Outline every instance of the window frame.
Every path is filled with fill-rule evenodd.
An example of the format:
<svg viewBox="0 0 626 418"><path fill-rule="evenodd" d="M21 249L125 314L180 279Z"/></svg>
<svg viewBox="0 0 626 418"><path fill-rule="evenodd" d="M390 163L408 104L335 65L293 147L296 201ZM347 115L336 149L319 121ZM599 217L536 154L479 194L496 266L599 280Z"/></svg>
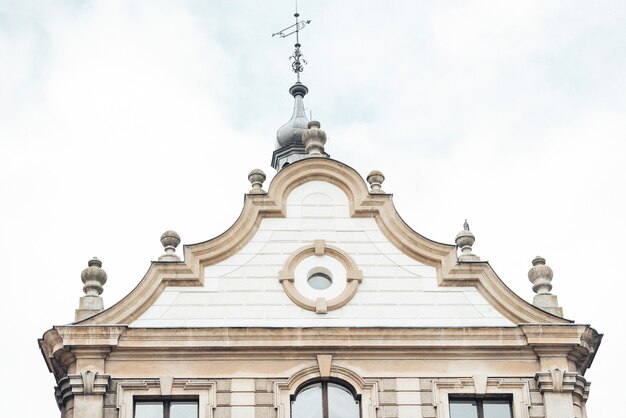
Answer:
<svg viewBox="0 0 626 418"><path fill-rule="evenodd" d="M328 385L330 383L340 386L345 389L351 394L353 399L355 402L359 412L358 417L363 418L362 405L362 398L355 388L347 382L341 379L330 377L332 378L318 379L313 379L299 385L294 393L290 395L290 416L293 418L293 404L297 399L298 395L307 388L314 385L321 384L322 398L322 418L329 418Z"/></svg>
<svg viewBox="0 0 626 418"><path fill-rule="evenodd" d="M433 405L436 409L436 418L450 418L449 399L457 399L465 396L477 398L495 398L503 396L509 396L511 400L512 418L530 418L530 405L531 407L529 379L523 378L487 378L484 376L475 376L471 378L443 379L434 379L432 383Z"/></svg>
<svg viewBox="0 0 626 418"><path fill-rule="evenodd" d="M291 418L291 395L295 394L300 387L304 384L311 381L333 378L345 382L353 388L356 393L361 396L360 404L361 406L360 410L361 418L376 418L376 411L379 406L378 394L379 390L377 381L371 381L362 379L358 374L349 369L343 367L332 365L331 355L318 355L318 366L313 366L302 369L294 374L287 380L274 382L274 405L277 410L277 418ZM320 368L320 364L327 364L327 365Z"/></svg>
<svg viewBox="0 0 626 418"><path fill-rule="evenodd" d="M470 402L468 401L476 402L477 410L477 418L484 418L484 410L483 408L484 402L497 401L506 401L508 402L510 417L512 418L514 417L513 404L513 398L512 394L504 394L485 396L480 396L480 397L469 395L458 395L450 394L448 398L448 408L450 409L451 405L456 402ZM450 410L449 411L450 417L455 418Z"/></svg>
<svg viewBox="0 0 626 418"><path fill-rule="evenodd" d="M136 402L155 400L160 401L168 398L174 401L181 400L196 399L198 407L198 417L205 418L213 418L217 402L216 388L217 382L206 379L158 378L160 379L129 379L117 382L116 388L117 396L117 407L119 411L119 418L134 418Z"/></svg>
<svg viewBox="0 0 626 418"><path fill-rule="evenodd" d="M171 413L170 409L172 403L183 402L195 402L196 408L196 418L200 418L200 414L199 397L191 395L192 396L162 396L158 397L150 396L149 397L137 396L133 397L133 418L137 417L136 416L136 408L138 403L157 402L163 404L163 413L162 418L170 418Z"/></svg>

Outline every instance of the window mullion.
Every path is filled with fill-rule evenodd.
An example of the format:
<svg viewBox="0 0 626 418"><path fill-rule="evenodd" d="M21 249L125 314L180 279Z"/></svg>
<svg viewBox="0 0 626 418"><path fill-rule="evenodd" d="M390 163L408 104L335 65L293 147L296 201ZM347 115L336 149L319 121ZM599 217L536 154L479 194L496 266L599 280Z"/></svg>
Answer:
<svg viewBox="0 0 626 418"><path fill-rule="evenodd" d="M329 414L328 395L328 386L327 382L322 382L322 406L323 418L329 418Z"/></svg>
<svg viewBox="0 0 626 418"><path fill-rule="evenodd" d="M478 418L484 418L483 404L482 400L476 400L477 406Z"/></svg>
<svg viewBox="0 0 626 418"><path fill-rule="evenodd" d="M166 418L170 418L170 401L164 401L163 404L163 417Z"/></svg>

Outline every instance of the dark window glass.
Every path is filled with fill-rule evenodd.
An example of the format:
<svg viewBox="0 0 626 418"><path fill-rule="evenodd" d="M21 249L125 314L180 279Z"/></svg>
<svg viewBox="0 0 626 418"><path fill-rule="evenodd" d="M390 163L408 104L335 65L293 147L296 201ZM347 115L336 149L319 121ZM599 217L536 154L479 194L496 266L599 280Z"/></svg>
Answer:
<svg viewBox="0 0 626 418"><path fill-rule="evenodd" d="M318 272L310 276L307 281L310 286L315 289L320 290L326 289L332 285L332 279L328 275L324 273Z"/></svg>
<svg viewBox="0 0 626 418"><path fill-rule="evenodd" d="M450 399L450 418L512 418L511 402L510 399L496 399L492 400L488 399Z"/></svg>
<svg viewBox="0 0 626 418"><path fill-rule="evenodd" d="M298 391L292 401L292 418L360 418L360 412L359 397L343 385L332 382L317 382L306 386Z"/></svg>

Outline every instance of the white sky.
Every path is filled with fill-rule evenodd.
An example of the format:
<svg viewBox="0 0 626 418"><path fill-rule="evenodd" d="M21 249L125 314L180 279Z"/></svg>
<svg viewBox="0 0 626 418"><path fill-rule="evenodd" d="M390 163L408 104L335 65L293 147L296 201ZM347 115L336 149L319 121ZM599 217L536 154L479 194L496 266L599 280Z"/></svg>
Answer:
<svg viewBox="0 0 626 418"><path fill-rule="evenodd" d="M526 275L535 254L543 255L555 273L553 286L567 317L592 325L606 336L587 378L592 381L589 416L609 416L608 406L623 396L615 377L625 373L626 328L622 319L626 222L626 1L360 1L300 0L301 16L313 21L300 38L308 64L302 78L311 91L304 101L328 135L327 152L366 175L373 168L384 172L399 213L412 228L434 240L452 243L466 216L477 239L473 250L491 263L505 283L528 301L533 294ZM240 213L249 170L257 167L274 176L269 164L277 130L291 115L292 99L286 91L293 81L288 59L294 40L272 38L270 34L292 23L293 1L0 1L0 222L3 285L1 311L3 339L0 390L11 395L3 410L7 416L36 417L57 416L52 380L35 342L51 325L71 322L82 291L80 273L94 254L102 260L109 277L103 296L108 307L128 293L163 250L158 240L164 229L176 229L186 244L207 240L228 228Z"/></svg>

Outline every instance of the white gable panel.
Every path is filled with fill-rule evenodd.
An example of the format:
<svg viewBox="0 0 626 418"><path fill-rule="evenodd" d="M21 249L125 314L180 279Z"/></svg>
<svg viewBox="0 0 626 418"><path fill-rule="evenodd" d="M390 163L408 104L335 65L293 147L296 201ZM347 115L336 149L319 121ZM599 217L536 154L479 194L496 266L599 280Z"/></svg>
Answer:
<svg viewBox="0 0 626 418"><path fill-rule="evenodd" d="M323 181L310 181L295 188L287 198L286 218L264 218L254 237L236 254L221 262L204 268L204 288L167 287L151 308L130 325L137 327L298 327L335 326L339 327L404 326L507 326L514 325L489 305L474 287L438 287L435 268L418 262L404 254L388 241L373 218L350 218L347 195L338 187ZM291 255L301 247L312 244L316 240L321 240L349 254L363 273L363 279L353 299L343 307L321 315L304 309L290 300L278 279L278 275Z"/></svg>

